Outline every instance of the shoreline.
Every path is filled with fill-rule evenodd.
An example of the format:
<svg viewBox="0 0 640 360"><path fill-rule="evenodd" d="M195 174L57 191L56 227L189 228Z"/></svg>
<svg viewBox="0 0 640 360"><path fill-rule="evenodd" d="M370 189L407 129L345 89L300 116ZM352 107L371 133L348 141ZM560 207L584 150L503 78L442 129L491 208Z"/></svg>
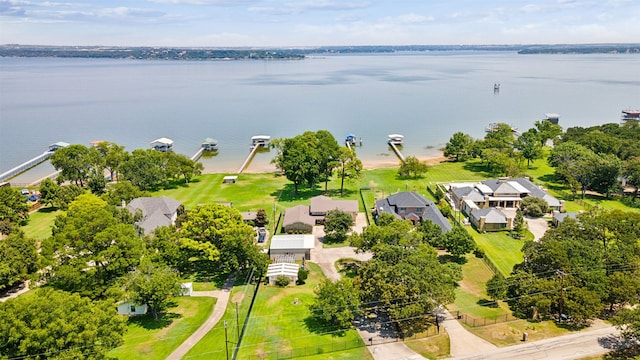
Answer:
<svg viewBox="0 0 640 360"><path fill-rule="evenodd" d="M363 170L373 170L377 169L399 167L400 161L395 156L384 159L375 159L361 160L363 164ZM270 164L261 165L249 164L243 173L251 174L274 173L279 171L277 169L274 165ZM425 163L430 166L436 165L450 160L442 154L444 153L440 151L436 155L424 156L416 156L420 161ZM222 173L229 174L237 174L237 168L231 169L223 169L218 168L214 169L204 169L202 174L218 174Z"/></svg>

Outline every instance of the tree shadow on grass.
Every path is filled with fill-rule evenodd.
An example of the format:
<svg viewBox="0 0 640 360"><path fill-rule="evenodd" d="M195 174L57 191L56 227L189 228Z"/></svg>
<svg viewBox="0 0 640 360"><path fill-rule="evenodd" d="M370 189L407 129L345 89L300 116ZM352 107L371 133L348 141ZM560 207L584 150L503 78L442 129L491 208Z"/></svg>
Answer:
<svg viewBox="0 0 640 360"><path fill-rule="evenodd" d="M493 308L497 308L499 307L497 302L492 300L486 299L482 298L484 299L479 299L476 303L477 305L485 307Z"/></svg>
<svg viewBox="0 0 640 360"><path fill-rule="evenodd" d="M341 329L332 324L326 322L316 316L309 316L304 319L305 325L308 331L315 334L320 335L331 333L331 337L344 337L346 334L346 329Z"/></svg>
<svg viewBox="0 0 640 360"><path fill-rule="evenodd" d="M349 197L356 193L357 191L345 188L341 197L339 188L329 188L325 194L324 183L318 185L312 188L309 188L304 185L299 185L298 192L296 195L294 185L291 183L286 183L282 189L272 192L270 195L278 199L279 202L291 202L310 199L317 196L324 195L332 198Z"/></svg>
<svg viewBox="0 0 640 360"><path fill-rule="evenodd" d="M59 210L59 208L54 206L45 206L47 207L42 207L37 210L37 212L44 213L50 213L55 212Z"/></svg>
<svg viewBox="0 0 640 360"><path fill-rule="evenodd" d="M463 169L476 173L485 177L492 177L493 173L489 172L485 164L484 164L480 162L465 162L463 166Z"/></svg>
<svg viewBox="0 0 640 360"><path fill-rule="evenodd" d="M158 319L154 319L152 313L148 313L141 316L133 316L128 319L129 324L135 324L147 330L156 330L164 328L170 325L174 320L182 317L181 315L174 313L166 313L160 314Z"/></svg>
<svg viewBox="0 0 640 360"><path fill-rule="evenodd" d="M443 254L438 256L438 259L441 264L450 263L456 263L462 265L466 264L467 260L465 256L456 256L449 254Z"/></svg>

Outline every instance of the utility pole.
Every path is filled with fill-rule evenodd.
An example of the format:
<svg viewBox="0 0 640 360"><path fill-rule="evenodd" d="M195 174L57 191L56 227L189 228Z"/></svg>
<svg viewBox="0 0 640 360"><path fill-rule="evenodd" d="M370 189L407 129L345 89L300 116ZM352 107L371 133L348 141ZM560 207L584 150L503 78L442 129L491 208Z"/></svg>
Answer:
<svg viewBox="0 0 640 360"><path fill-rule="evenodd" d="M566 275L566 273L560 270L556 270L560 277L561 283L560 291L559 308L559 319L561 319L563 313L564 297L564 278Z"/></svg>

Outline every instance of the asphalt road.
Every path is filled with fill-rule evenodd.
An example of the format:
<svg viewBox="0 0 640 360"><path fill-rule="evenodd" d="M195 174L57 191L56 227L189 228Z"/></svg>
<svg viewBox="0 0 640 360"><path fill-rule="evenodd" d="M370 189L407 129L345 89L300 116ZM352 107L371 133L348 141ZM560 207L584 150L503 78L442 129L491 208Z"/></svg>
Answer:
<svg viewBox="0 0 640 360"><path fill-rule="evenodd" d="M602 328L595 329L558 337L531 342L524 343L517 345L485 351L479 353L457 356L449 359L462 360L478 360L482 359L501 360L525 360L548 359L558 359L567 360L583 358L589 356L603 354L622 345L619 341L618 337L619 331L610 326Z"/></svg>

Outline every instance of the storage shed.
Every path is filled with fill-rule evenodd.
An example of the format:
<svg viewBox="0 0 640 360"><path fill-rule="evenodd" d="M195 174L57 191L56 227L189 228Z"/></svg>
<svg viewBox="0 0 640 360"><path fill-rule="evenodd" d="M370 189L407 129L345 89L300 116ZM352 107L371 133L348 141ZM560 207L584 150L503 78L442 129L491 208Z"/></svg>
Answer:
<svg viewBox="0 0 640 360"><path fill-rule="evenodd" d="M267 277L270 285L274 285L276 280L278 276L283 275L290 278L291 282L297 281L298 277L299 265L294 263L277 263L268 265L267 273Z"/></svg>
<svg viewBox="0 0 640 360"><path fill-rule="evenodd" d="M271 240L270 247L270 257L272 261L283 255L290 255L297 261L310 260L310 251L314 248L315 242L314 236L310 234L293 234L291 235L274 235Z"/></svg>

